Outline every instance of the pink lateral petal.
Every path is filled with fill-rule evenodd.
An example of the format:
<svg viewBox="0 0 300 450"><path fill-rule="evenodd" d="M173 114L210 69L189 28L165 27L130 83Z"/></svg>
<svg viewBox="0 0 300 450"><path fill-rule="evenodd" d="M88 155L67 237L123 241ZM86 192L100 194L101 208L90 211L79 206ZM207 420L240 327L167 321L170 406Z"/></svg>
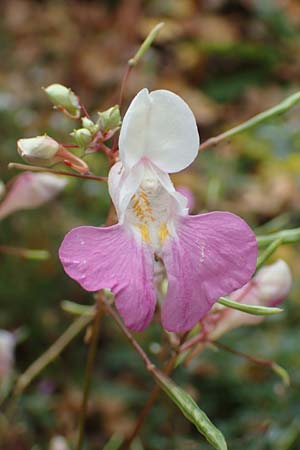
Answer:
<svg viewBox="0 0 300 450"><path fill-rule="evenodd" d="M169 239L163 247L163 259L168 275L169 285L167 295L162 310L162 324L168 331L183 332L190 330L208 311L219 297L226 295L239 288L249 281L255 270L257 254L257 245L255 235L246 223L236 215L225 212L215 212L206 214L182 217L177 228L177 237Z"/></svg>
<svg viewBox="0 0 300 450"><path fill-rule="evenodd" d="M139 331L145 328L151 320L154 313L156 300L153 281L153 269L154 259L153 252L150 247L137 242L134 236L128 233L123 226L118 224L110 227L100 227L85 226L73 229L65 237L59 250L59 256L67 274L88 291L97 291L104 288L110 288L115 295L116 306L125 323L128 328Z"/></svg>

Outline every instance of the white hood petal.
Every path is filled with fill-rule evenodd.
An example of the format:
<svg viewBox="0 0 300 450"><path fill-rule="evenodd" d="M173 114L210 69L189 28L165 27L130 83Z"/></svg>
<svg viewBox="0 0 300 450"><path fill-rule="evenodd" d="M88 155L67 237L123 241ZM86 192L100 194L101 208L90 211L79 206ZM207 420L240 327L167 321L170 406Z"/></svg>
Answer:
<svg viewBox="0 0 300 450"><path fill-rule="evenodd" d="M130 169L143 158L148 159L160 169L170 173L179 171L191 164L198 154L199 142L199 137L195 119L190 107L177 95L167 90L159 90L149 93L147 89L143 89L134 98L125 115L121 129L119 143L120 157L126 169Z"/></svg>

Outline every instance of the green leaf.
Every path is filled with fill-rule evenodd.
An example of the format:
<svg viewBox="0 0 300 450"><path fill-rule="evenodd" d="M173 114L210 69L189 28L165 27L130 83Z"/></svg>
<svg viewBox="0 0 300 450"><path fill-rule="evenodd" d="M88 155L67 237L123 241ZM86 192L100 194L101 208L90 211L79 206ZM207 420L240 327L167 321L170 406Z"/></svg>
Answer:
<svg viewBox="0 0 300 450"><path fill-rule="evenodd" d="M183 389L176 385L173 381L158 370L154 370L152 373L159 385L169 397L178 407L186 418L195 425L197 429L216 450L227 450L227 444L221 431L216 428L207 416L198 406L192 398Z"/></svg>
<svg viewBox="0 0 300 450"><path fill-rule="evenodd" d="M75 315L86 316L90 316L90 317L94 316L95 312L95 307L93 306L88 306L80 304L67 300L62 300L61 305L62 309L67 312Z"/></svg>
<svg viewBox="0 0 300 450"><path fill-rule="evenodd" d="M281 308L252 305L236 302L227 298L223 297L221 297L218 301L218 303L222 304L224 306L244 312L249 314L256 315L271 315L279 313L283 311Z"/></svg>

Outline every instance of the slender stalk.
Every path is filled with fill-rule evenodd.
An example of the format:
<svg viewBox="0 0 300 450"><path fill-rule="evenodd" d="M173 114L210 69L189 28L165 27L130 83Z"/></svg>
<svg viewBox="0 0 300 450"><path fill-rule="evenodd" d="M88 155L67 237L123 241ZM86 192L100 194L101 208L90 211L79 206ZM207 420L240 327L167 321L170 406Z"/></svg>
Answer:
<svg viewBox="0 0 300 450"><path fill-rule="evenodd" d="M256 115L248 120L237 126L236 126L229 130L214 137L210 138L200 145L199 151L203 151L208 148L215 146L221 142L238 134L244 131L249 130L262 123L272 118L284 113L296 105L300 100L300 92L296 92L275 106L263 112Z"/></svg>
<svg viewBox="0 0 300 450"><path fill-rule="evenodd" d="M34 361L18 379L14 391L15 395L19 396L44 369L57 358L73 339L92 321L92 317L83 316L76 319L58 339L50 346L46 352L41 355L38 359Z"/></svg>
<svg viewBox="0 0 300 450"><path fill-rule="evenodd" d="M272 242L271 243L266 249L258 258L257 260L256 271L260 269L267 260L276 250L282 243L282 240L279 238Z"/></svg>
<svg viewBox="0 0 300 450"><path fill-rule="evenodd" d="M141 45L136 53L133 58L131 58L128 62L129 66L135 66L148 50L152 44L156 37L159 32L164 25L163 21L154 27L147 36L146 38Z"/></svg>
<svg viewBox="0 0 300 450"><path fill-rule="evenodd" d="M83 394L81 407L79 421L79 428L77 446L77 450L82 450L83 446L84 436L84 431L86 419L88 399L91 385L92 373L96 356L97 344L100 331L100 325L103 314L102 301L102 293L100 292L97 296L97 307L92 330L92 334L89 349L86 368L85 372Z"/></svg>
<svg viewBox="0 0 300 450"><path fill-rule="evenodd" d="M105 308L112 317L122 331L123 332L130 343L137 352L143 361L148 371L152 372L154 368L155 367L153 363L152 363L147 355L123 323L114 309L108 302L104 300L104 302Z"/></svg>
<svg viewBox="0 0 300 450"><path fill-rule="evenodd" d="M0 248L0 253L11 255L19 257L26 259L37 260L44 260L48 259L50 255L48 251L47 250L31 249L22 248L3 245L1 245Z"/></svg>
<svg viewBox="0 0 300 450"><path fill-rule="evenodd" d="M188 340L187 342L180 346L179 352L180 354L184 352L200 342L203 342L203 344L206 340L205 336L203 334L199 333L199 334Z"/></svg>
<svg viewBox="0 0 300 450"><path fill-rule="evenodd" d="M243 358L247 360L252 363L270 368L273 371L281 378L285 386L289 386L290 382L290 378L288 373L283 367L279 365L274 361L268 359L258 358L248 354L236 350L221 343L217 341L213 341L212 344L217 347L231 353Z"/></svg>
<svg viewBox="0 0 300 450"><path fill-rule="evenodd" d="M263 247L267 246L273 242L274 241L279 239L281 240L281 244L285 244L300 243L300 227L298 228L290 229L268 234L268 235L257 236L257 240L259 247Z"/></svg>
<svg viewBox="0 0 300 450"><path fill-rule="evenodd" d="M33 172L40 172L51 173L53 174L66 176L84 179L88 180L92 180L102 182L107 182L107 177L103 177L91 175L86 175L64 171L47 168L36 166L32 166L24 164L14 163L9 163L8 168L10 169L25 170Z"/></svg>
<svg viewBox="0 0 300 450"><path fill-rule="evenodd" d="M131 445L134 440L140 431L144 423L145 419L149 413L159 394L162 388L157 384L152 390L142 410L139 415L135 425L132 431L126 441L125 446L123 450L130 450ZM164 375L170 375L174 368L176 364L177 354L172 356L163 371Z"/></svg>

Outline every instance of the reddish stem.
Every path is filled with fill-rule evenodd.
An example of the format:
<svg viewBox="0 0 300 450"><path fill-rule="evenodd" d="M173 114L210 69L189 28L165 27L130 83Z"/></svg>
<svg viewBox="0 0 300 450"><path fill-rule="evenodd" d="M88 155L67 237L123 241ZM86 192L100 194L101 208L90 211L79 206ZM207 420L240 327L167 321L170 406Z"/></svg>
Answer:
<svg viewBox="0 0 300 450"><path fill-rule="evenodd" d="M107 182L107 177L103 177L84 174L86 175L64 171L41 167L15 163L10 163L8 166L9 169L13 169L24 170L35 172L42 172L49 173L66 176L84 179L89 180L93 180L103 182Z"/></svg>

